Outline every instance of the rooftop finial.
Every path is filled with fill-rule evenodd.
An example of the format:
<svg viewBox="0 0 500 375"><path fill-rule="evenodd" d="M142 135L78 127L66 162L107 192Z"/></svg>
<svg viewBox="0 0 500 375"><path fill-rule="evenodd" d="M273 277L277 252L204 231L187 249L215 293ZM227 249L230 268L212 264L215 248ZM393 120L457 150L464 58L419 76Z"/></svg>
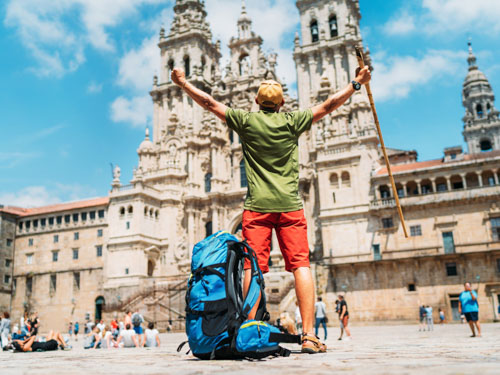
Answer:
<svg viewBox="0 0 500 375"><path fill-rule="evenodd" d="M242 0L242 14L246 14L246 7L245 0Z"/></svg>
<svg viewBox="0 0 500 375"><path fill-rule="evenodd" d="M149 139L149 127L146 127L145 134L145 138L148 139Z"/></svg>
<svg viewBox="0 0 500 375"><path fill-rule="evenodd" d="M476 58L473 52L472 47L471 38L469 37L468 43L468 47L469 53L468 58L469 70L477 69Z"/></svg>

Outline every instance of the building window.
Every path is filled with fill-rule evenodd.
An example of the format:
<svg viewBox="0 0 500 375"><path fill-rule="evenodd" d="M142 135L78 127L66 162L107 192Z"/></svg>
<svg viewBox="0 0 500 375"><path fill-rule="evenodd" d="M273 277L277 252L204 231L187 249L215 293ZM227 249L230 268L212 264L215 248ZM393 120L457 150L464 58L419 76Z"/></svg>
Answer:
<svg viewBox="0 0 500 375"><path fill-rule="evenodd" d="M491 226L492 234L493 241L500 241L500 217L498 218L491 218L490 221Z"/></svg>
<svg viewBox="0 0 500 375"><path fill-rule="evenodd" d="M102 229L98 229L97 232L97 237L102 237L103 235L103 231Z"/></svg>
<svg viewBox="0 0 500 375"><path fill-rule="evenodd" d="M49 227L50 226L54 225L54 217L49 217L48 220Z"/></svg>
<svg viewBox="0 0 500 375"><path fill-rule="evenodd" d="M77 249L72 249L72 259L74 260L78 260L79 254L79 250Z"/></svg>
<svg viewBox="0 0 500 375"><path fill-rule="evenodd" d="M132 215L133 213L133 206L129 206L128 209L128 214Z"/></svg>
<svg viewBox="0 0 500 375"><path fill-rule="evenodd" d="M124 216L125 214L125 207L121 207L119 212L120 214L120 216Z"/></svg>
<svg viewBox="0 0 500 375"><path fill-rule="evenodd" d="M245 164L244 159L242 159L240 163L240 186L243 188L247 187L248 185L246 173Z"/></svg>
<svg viewBox="0 0 500 375"><path fill-rule="evenodd" d="M381 260L380 245L378 244L373 244L372 247L373 254L374 258L374 260Z"/></svg>
<svg viewBox="0 0 500 375"><path fill-rule="evenodd" d="M58 261L58 257L59 251L52 251L52 260L53 262L57 262Z"/></svg>
<svg viewBox="0 0 500 375"><path fill-rule="evenodd" d="M126 223L126 228L127 230L130 229L130 223L128 220Z"/></svg>
<svg viewBox="0 0 500 375"><path fill-rule="evenodd" d="M56 218L56 222L58 225L62 224L62 216L57 216Z"/></svg>
<svg viewBox="0 0 500 375"><path fill-rule="evenodd" d="M18 227L19 225L19 230L22 231L23 227L23 222L19 222Z"/></svg>
<svg viewBox="0 0 500 375"><path fill-rule="evenodd" d="M11 247L13 242L13 240L11 239L6 239L6 245L7 247Z"/></svg>
<svg viewBox="0 0 500 375"><path fill-rule="evenodd" d="M74 272L73 275L73 286L75 290L80 290L80 273L78 272Z"/></svg>
<svg viewBox="0 0 500 375"><path fill-rule="evenodd" d="M447 276L456 276L458 275L456 263L454 262L450 263L446 263L446 270Z"/></svg>
<svg viewBox="0 0 500 375"><path fill-rule="evenodd" d="M410 226L410 233L412 237L418 236L422 236L421 225L416 225L414 226Z"/></svg>
<svg viewBox="0 0 500 375"><path fill-rule="evenodd" d="M29 238L31 239L28 239L28 246L33 246L34 242L33 238Z"/></svg>
<svg viewBox="0 0 500 375"><path fill-rule="evenodd" d="M184 62L184 66L185 76L188 77L190 76L190 60L189 56L185 56L183 60Z"/></svg>
<svg viewBox="0 0 500 375"><path fill-rule="evenodd" d="M349 187L351 186L350 175L348 172L344 171L341 175L341 181L342 187Z"/></svg>
<svg viewBox="0 0 500 375"><path fill-rule="evenodd" d="M67 214L69 215L64 215L64 222L67 224L69 224L71 220L71 215Z"/></svg>
<svg viewBox="0 0 500 375"><path fill-rule="evenodd" d="M330 36L331 38L336 37L338 36L338 32L337 17L334 15L332 15L329 20Z"/></svg>
<svg viewBox="0 0 500 375"><path fill-rule="evenodd" d="M416 290L416 285L413 283L409 284L408 285L408 291L411 292L415 292Z"/></svg>
<svg viewBox="0 0 500 375"><path fill-rule="evenodd" d="M83 212L82 211L81 216L82 221L86 221L87 219L87 212Z"/></svg>
<svg viewBox="0 0 500 375"><path fill-rule="evenodd" d="M500 259L499 257L496 261L497 265L497 272L500 273Z"/></svg>
<svg viewBox="0 0 500 375"><path fill-rule="evenodd" d="M481 104L477 104L476 109L478 117L481 118L483 117L483 108Z"/></svg>
<svg viewBox="0 0 500 375"><path fill-rule="evenodd" d="M438 183L436 187L438 192L442 192L447 191L447 184L445 183L440 183L439 185Z"/></svg>
<svg viewBox="0 0 500 375"><path fill-rule="evenodd" d="M393 228L393 221L392 217L387 217L389 218L382 218L382 225L384 229Z"/></svg>
<svg viewBox="0 0 500 375"><path fill-rule="evenodd" d="M4 284L10 284L10 278L11 276L6 274L5 276L4 274Z"/></svg>
<svg viewBox="0 0 500 375"><path fill-rule="evenodd" d="M212 175L211 173L207 173L204 178L205 186L205 192L207 193L211 191L211 183Z"/></svg>
<svg viewBox="0 0 500 375"><path fill-rule="evenodd" d="M41 225L41 227L45 227L46 225L46 220L47 222L46 218L42 218L40 221Z"/></svg>
<svg viewBox="0 0 500 375"><path fill-rule="evenodd" d="M27 264L29 265L33 264L33 254L27 254L26 256Z"/></svg>
<svg viewBox="0 0 500 375"><path fill-rule="evenodd" d="M53 241L54 243L58 243L59 241L59 235L54 235L53 237Z"/></svg>
<svg viewBox="0 0 500 375"><path fill-rule="evenodd" d="M210 221L205 224L206 237L207 237L213 234L212 222Z"/></svg>
<svg viewBox="0 0 500 375"><path fill-rule="evenodd" d="M56 292L57 286L57 276L56 274L52 274L51 276L50 274L50 292L52 293Z"/></svg>
<svg viewBox="0 0 500 375"><path fill-rule="evenodd" d="M96 213L95 211L91 211L90 210L89 215L90 220L94 220L96 217Z"/></svg>
<svg viewBox="0 0 500 375"><path fill-rule="evenodd" d="M443 241L443 245L445 254L450 254L455 253L455 247L454 243L453 232L443 232L442 235Z"/></svg>
<svg viewBox="0 0 500 375"><path fill-rule="evenodd" d="M331 187L335 189L339 187L339 179L337 174L335 173L334 173L330 175L330 183Z"/></svg>
<svg viewBox="0 0 500 375"><path fill-rule="evenodd" d="M28 296L32 294L33 284L33 278L31 277L27 277L26 280L26 295L28 295Z"/></svg>
<svg viewBox="0 0 500 375"><path fill-rule="evenodd" d="M125 274L128 275L129 273L129 268L125 268Z"/></svg>
<svg viewBox="0 0 500 375"><path fill-rule="evenodd" d="M29 230L31 226L31 222L29 220L25 222L25 226L26 230Z"/></svg>
<svg viewBox="0 0 500 375"><path fill-rule="evenodd" d="M102 253L103 247L102 245L97 245L96 248L96 253L97 257L102 257Z"/></svg>
<svg viewBox="0 0 500 375"><path fill-rule="evenodd" d="M105 211L103 210L99 210L98 213L98 218L102 219L102 217L103 219L105 215Z"/></svg>
<svg viewBox="0 0 500 375"><path fill-rule="evenodd" d="M318 42L319 38L319 33L318 24L316 20L313 20L310 25L310 27L312 43Z"/></svg>
<svg viewBox="0 0 500 375"><path fill-rule="evenodd" d="M74 240L79 240L79 232L74 232Z"/></svg>
<svg viewBox="0 0 500 375"><path fill-rule="evenodd" d="M34 219L36 220L33 220L33 227L36 228L38 227L38 219Z"/></svg>
<svg viewBox="0 0 500 375"><path fill-rule="evenodd" d="M380 195L382 199L390 198L390 191L388 187L384 185L382 187L381 185L379 189L380 191Z"/></svg>
<svg viewBox="0 0 500 375"><path fill-rule="evenodd" d="M5 266L6 268L10 268L12 263L12 260L10 259L5 259Z"/></svg>
<svg viewBox="0 0 500 375"><path fill-rule="evenodd" d="M79 220L79 214L77 213L75 213L71 216L73 216L73 222L78 222Z"/></svg>

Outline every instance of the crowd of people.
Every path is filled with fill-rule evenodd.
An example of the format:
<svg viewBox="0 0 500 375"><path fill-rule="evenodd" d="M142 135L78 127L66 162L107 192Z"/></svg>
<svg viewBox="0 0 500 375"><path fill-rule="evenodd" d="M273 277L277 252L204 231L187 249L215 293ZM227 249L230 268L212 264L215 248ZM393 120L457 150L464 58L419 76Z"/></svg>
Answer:
<svg viewBox="0 0 500 375"><path fill-rule="evenodd" d="M134 314L128 310L122 320L114 319L107 325L103 320L95 322L87 320L84 326L84 349L101 349L136 347L160 347L159 333L153 322L149 322L146 329L143 330L144 318L137 310ZM11 331L12 324L9 313L5 311L0 322L0 347L4 350L10 350L19 352L65 350L72 349L68 342L72 339L78 341L80 326L79 322L69 322L68 329L68 335L65 339L60 332L52 330L45 336L39 336L40 320L36 312L29 317L27 313L20 319L19 324L14 325Z"/></svg>

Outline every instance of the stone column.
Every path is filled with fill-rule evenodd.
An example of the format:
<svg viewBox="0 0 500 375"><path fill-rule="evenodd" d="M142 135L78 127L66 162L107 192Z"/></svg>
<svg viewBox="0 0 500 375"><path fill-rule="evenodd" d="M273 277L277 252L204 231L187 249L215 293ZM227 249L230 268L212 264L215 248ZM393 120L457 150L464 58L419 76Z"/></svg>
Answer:
<svg viewBox="0 0 500 375"><path fill-rule="evenodd" d="M335 86L336 90L339 90L342 84L342 55L338 48L334 53L335 67Z"/></svg>
<svg viewBox="0 0 500 375"><path fill-rule="evenodd" d="M444 177L446 178L447 186L448 191L451 191L452 189L451 185L451 181L449 177Z"/></svg>
<svg viewBox="0 0 500 375"><path fill-rule="evenodd" d="M211 147L211 167L212 177L218 178L217 167L217 152L216 147L217 146L213 145Z"/></svg>
<svg viewBox="0 0 500 375"><path fill-rule="evenodd" d="M403 197L404 197L408 196L407 191L407 182L402 182L404 183L401 183L403 191Z"/></svg>
<svg viewBox="0 0 500 375"><path fill-rule="evenodd" d="M498 173L498 169L494 170L493 171L494 178L495 184L496 185L500 184L499 183Z"/></svg>
<svg viewBox="0 0 500 375"><path fill-rule="evenodd" d="M463 173L460 174L462 181L464 190L465 189L467 189L466 175Z"/></svg>
<svg viewBox="0 0 500 375"><path fill-rule="evenodd" d="M316 95L318 88L318 84L320 80L319 78L320 78L318 74L317 73L317 62L315 54L311 54L309 57L309 68L310 72L311 86L309 96L314 95Z"/></svg>
<svg viewBox="0 0 500 375"><path fill-rule="evenodd" d="M219 214L217 206L212 209L212 231L213 233L217 232L220 228L219 227Z"/></svg>
<svg viewBox="0 0 500 375"><path fill-rule="evenodd" d="M476 173L478 177L478 179L479 187L483 187L483 183L482 174L481 172L476 172Z"/></svg>
<svg viewBox="0 0 500 375"><path fill-rule="evenodd" d="M188 218L188 225L187 229L188 233L188 249L192 249L194 245L195 241L194 235L195 231L194 218L194 212L191 208L187 210ZM191 256L191 252L189 250L189 256Z"/></svg>
<svg viewBox="0 0 500 375"><path fill-rule="evenodd" d="M422 193L421 180L416 180L417 188L418 195L422 195Z"/></svg>
<svg viewBox="0 0 500 375"><path fill-rule="evenodd" d="M435 178L431 178L432 187L433 193L436 193L437 191L436 180Z"/></svg>

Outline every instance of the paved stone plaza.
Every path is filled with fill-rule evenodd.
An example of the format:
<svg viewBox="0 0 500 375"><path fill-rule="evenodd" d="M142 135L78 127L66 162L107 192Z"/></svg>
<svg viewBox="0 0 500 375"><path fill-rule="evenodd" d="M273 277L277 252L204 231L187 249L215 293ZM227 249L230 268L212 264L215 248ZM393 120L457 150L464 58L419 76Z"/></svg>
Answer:
<svg viewBox="0 0 500 375"><path fill-rule="evenodd" d="M327 341L329 349L326 354L314 355L294 354L289 358L275 358L258 362L238 361L200 361L189 355L176 353L176 347L186 337L182 334L164 334L161 338L163 347L156 349L82 350L82 341L74 343L74 350L40 353L10 353L0 352L0 371L1 375L14 374L171 374L254 374L260 372L267 374L357 374L479 374L483 375L500 374L500 324L485 324L483 338L469 338L469 328L465 325L454 325L436 326L434 332L419 332L416 325L402 326L353 327L354 340L348 341L337 341L338 327L330 328L331 337Z"/></svg>

